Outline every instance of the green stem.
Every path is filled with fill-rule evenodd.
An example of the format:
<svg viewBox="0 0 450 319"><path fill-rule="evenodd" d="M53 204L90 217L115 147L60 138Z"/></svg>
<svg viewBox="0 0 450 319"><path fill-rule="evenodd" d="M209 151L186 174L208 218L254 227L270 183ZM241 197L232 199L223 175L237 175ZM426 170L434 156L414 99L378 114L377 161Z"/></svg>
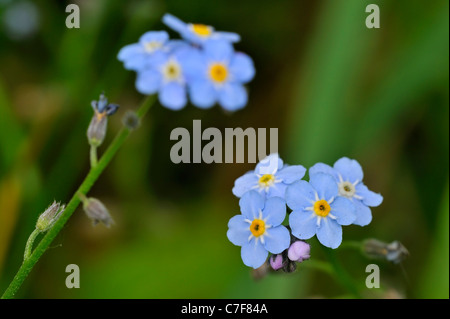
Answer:
<svg viewBox="0 0 450 319"><path fill-rule="evenodd" d="M91 168L93 168L97 165L98 161L97 152L97 147L93 145L91 145L90 148L90 160Z"/></svg>
<svg viewBox="0 0 450 319"><path fill-rule="evenodd" d="M26 260L31 256L33 244L37 236L39 235L40 231L37 229L35 229L30 235L28 239L26 244L24 256L24 260Z"/></svg>
<svg viewBox="0 0 450 319"><path fill-rule="evenodd" d="M91 167L90 171L82 183L76 191L67 205L66 208L54 225L46 234L32 253L22 264L14 278L6 290L1 298L6 299L13 298L14 296L37 262L64 226L75 210L80 202L79 194L86 195L100 175L104 170L122 145L130 133L129 128L123 127L118 133L95 167ZM137 112L138 117L142 119L156 100L155 94L147 98L139 108Z"/></svg>
<svg viewBox="0 0 450 319"><path fill-rule="evenodd" d="M336 252L332 249L323 247L326 255L329 261L332 266L337 279L340 284L356 297L360 298L360 294L357 287L353 281L353 280L346 270L342 266L338 260L336 256Z"/></svg>

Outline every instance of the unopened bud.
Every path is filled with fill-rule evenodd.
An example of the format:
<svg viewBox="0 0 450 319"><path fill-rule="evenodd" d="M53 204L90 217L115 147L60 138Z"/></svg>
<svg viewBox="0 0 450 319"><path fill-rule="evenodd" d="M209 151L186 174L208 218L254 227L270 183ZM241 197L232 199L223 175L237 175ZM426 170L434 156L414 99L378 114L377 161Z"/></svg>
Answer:
<svg viewBox="0 0 450 319"><path fill-rule="evenodd" d="M122 119L122 124L130 130L134 130L138 128L140 124L140 120L138 116L135 112L131 111L127 111L124 115Z"/></svg>
<svg viewBox="0 0 450 319"><path fill-rule="evenodd" d="M278 255L280 254L276 255L272 255L269 260L270 264L271 267L276 271L282 268L283 266L283 259L282 255Z"/></svg>
<svg viewBox="0 0 450 319"><path fill-rule="evenodd" d="M103 203L99 200L95 198L90 198L82 197L83 204L83 208L87 216L91 219L94 226L98 224L99 222L104 224L106 227L110 227L114 222L109 212Z"/></svg>
<svg viewBox="0 0 450 319"><path fill-rule="evenodd" d="M310 245L303 241L300 240L293 242L289 248L288 249L288 258L292 261L302 262L310 258Z"/></svg>
<svg viewBox="0 0 450 319"><path fill-rule="evenodd" d="M60 206L60 203L56 203L56 201L54 201L39 217L36 224L36 229L40 231L41 232L45 232L51 228L58 219L65 208L65 205Z"/></svg>
<svg viewBox="0 0 450 319"><path fill-rule="evenodd" d="M404 260L409 254L408 250L398 241L394 241L391 243L385 243L376 239L369 239L364 242L363 246L363 250L366 255L371 258L382 258L394 263L397 264Z"/></svg>

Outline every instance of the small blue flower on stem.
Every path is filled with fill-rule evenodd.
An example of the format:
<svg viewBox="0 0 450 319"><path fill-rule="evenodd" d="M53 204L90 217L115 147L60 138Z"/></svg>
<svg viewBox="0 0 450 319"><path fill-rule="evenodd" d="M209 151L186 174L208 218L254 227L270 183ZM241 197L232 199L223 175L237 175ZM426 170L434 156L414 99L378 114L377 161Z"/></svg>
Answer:
<svg viewBox="0 0 450 319"><path fill-rule="evenodd" d="M232 217L228 224L229 229L227 233L227 237L234 245L241 246L241 256L244 264L255 269L263 265L267 258L269 253L278 254L288 248L290 244L290 234L287 228L281 225L286 215L286 205L283 199L274 197L266 200L260 194L255 191L247 192L241 199L239 203L242 214Z"/></svg>
<svg viewBox="0 0 450 319"><path fill-rule="evenodd" d="M179 33L185 39L195 44L201 44L210 39L220 39L225 40L232 43L240 41L240 37L237 33L215 31L213 27L201 24L186 23L174 16L170 14L165 14L162 19L163 23L175 31Z"/></svg>
<svg viewBox="0 0 450 319"><path fill-rule="evenodd" d="M149 67L137 73L136 87L139 92L148 95L154 94L159 92L159 100L162 105L172 110L178 110L183 108L187 103L186 79L184 73L184 56L192 49L181 44L177 44L169 53L159 54L153 60Z"/></svg>
<svg viewBox="0 0 450 319"><path fill-rule="evenodd" d="M321 172L329 174L333 176L338 186L339 195L344 197L350 199L355 206L356 212L356 220L352 223L361 226L366 226L372 221L372 215L370 207L375 207L380 205L383 200L382 196L369 190L363 183L363 171L359 163L355 160L344 157L335 162L334 167L332 167L322 163L318 163L310 168L310 174L313 174Z"/></svg>
<svg viewBox="0 0 450 319"><path fill-rule="evenodd" d="M143 34L140 38L138 43L127 45L120 50L118 56L118 60L123 61L125 69L139 71L148 67L152 62L158 52L166 51L166 45L169 40L169 36L167 32L163 31L150 31Z"/></svg>
<svg viewBox="0 0 450 319"><path fill-rule="evenodd" d="M288 206L293 210L289 217L289 223L293 235L300 239L308 239L316 235L320 243L327 247L336 248L342 243L342 226L352 224L356 218L354 206L349 199L339 196L337 184L332 176L324 173L310 174L310 183L302 180L294 183L286 188L286 201Z"/></svg>
<svg viewBox="0 0 450 319"><path fill-rule="evenodd" d="M270 155L256 165L255 170L247 173L237 179L232 190L233 194L238 197L243 196L247 191L255 190L268 197L278 197L285 198L285 192L288 185L293 183L302 179L305 174L306 170L302 165L292 165L292 166L284 164L277 153Z"/></svg>
<svg viewBox="0 0 450 319"><path fill-rule="evenodd" d="M193 104L201 108L210 108L217 102L226 110L231 111L235 111L244 107L247 103L248 97L247 92L243 84L247 83L252 80L255 74L255 69L252 59L247 55L243 53L234 51L233 47L229 42L222 40L210 40L204 43L203 50L192 50L186 64L186 73L189 79L189 87L190 97Z"/></svg>

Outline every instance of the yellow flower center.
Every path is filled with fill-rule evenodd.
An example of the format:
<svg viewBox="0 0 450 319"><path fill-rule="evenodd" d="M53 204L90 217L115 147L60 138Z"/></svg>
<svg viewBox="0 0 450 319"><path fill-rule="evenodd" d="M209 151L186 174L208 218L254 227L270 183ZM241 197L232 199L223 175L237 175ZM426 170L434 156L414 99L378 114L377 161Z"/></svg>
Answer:
<svg viewBox="0 0 450 319"><path fill-rule="evenodd" d="M331 209L331 208L327 201L325 200L318 200L320 201L316 201L313 208L314 208L314 211L318 216L325 217L330 213Z"/></svg>
<svg viewBox="0 0 450 319"><path fill-rule="evenodd" d="M259 185L262 187L267 187L271 186L274 182L275 180L275 176L271 174L266 174L262 176L261 176L259 180Z"/></svg>
<svg viewBox="0 0 450 319"><path fill-rule="evenodd" d="M265 223L263 220L259 219L254 219L251 224L250 226L250 230L253 236L258 237L264 234L265 232Z"/></svg>
<svg viewBox="0 0 450 319"><path fill-rule="evenodd" d="M172 60L171 59L163 68L163 74L165 79L169 81L176 80L181 76L181 67L176 61Z"/></svg>
<svg viewBox="0 0 450 319"><path fill-rule="evenodd" d="M212 32L211 27L201 24L192 24L191 28L194 33L198 35L203 37L207 37L211 35Z"/></svg>
<svg viewBox="0 0 450 319"><path fill-rule="evenodd" d="M228 75L228 71L225 65L218 63L211 65L210 69L209 70L210 76L213 81L218 82L220 83L225 81L226 80Z"/></svg>

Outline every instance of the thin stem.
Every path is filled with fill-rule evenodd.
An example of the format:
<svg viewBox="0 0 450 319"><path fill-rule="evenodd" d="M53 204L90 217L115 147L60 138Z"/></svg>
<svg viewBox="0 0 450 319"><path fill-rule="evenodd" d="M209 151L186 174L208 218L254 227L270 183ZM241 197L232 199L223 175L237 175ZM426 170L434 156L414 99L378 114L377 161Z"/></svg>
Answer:
<svg viewBox="0 0 450 319"><path fill-rule="evenodd" d="M30 235L27 241L25 248L24 256L24 260L26 260L31 256L33 244L36 238L39 234L41 232L37 229L34 229L34 230Z"/></svg>
<svg viewBox="0 0 450 319"><path fill-rule="evenodd" d="M100 175L105 169L124 142L130 133L129 128L123 127L118 133L95 167L91 167L90 171L82 183L76 191L67 205L66 208L60 217L42 239L36 248L29 257L22 264L14 278L4 293L1 299L8 299L13 297L29 274L37 262L64 226L75 210L80 202L79 194L86 195ZM142 119L156 100L155 95L146 98L142 105L139 108L137 112L138 117Z"/></svg>
<svg viewBox="0 0 450 319"><path fill-rule="evenodd" d="M97 146L91 145L90 148L90 163L92 168L96 166L98 162L97 151Z"/></svg>

